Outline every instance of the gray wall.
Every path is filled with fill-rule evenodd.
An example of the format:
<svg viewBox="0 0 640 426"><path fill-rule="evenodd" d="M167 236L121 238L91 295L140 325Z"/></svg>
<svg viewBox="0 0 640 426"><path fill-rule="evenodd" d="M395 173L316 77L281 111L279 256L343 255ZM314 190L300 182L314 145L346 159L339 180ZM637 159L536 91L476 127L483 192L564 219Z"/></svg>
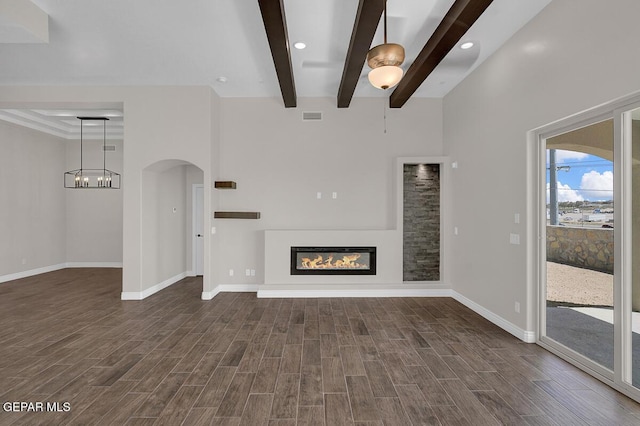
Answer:
<svg viewBox="0 0 640 426"><path fill-rule="evenodd" d="M56 265L66 262L66 197L62 178L66 167L65 154L65 140L36 131L0 121L0 276Z"/></svg>
<svg viewBox="0 0 640 426"><path fill-rule="evenodd" d="M534 201L527 198L527 169L535 164L535 158L527 156L527 131L639 90L640 55L635 55L640 32L636 17L640 14L640 2L633 0L618 0L614 2L555 0L466 79L444 99L444 123L445 151L460 166L452 171L452 182L454 194L452 223L461 233L453 238L452 280L455 291L525 330L535 330L534 289L527 287L527 251L526 229L534 218L525 216L528 203ZM520 245L509 245L509 233L520 233ZM515 301L522 303L528 301L520 313L514 312ZM521 215L520 225L513 222L516 212Z"/></svg>
<svg viewBox="0 0 640 426"><path fill-rule="evenodd" d="M67 140L34 130L0 121L0 146L3 152L0 158L0 199L3 207L0 212L0 277L5 276L8 280L17 274L32 274L28 271L41 272L41 268L58 268L66 265L79 266L118 265L122 263L122 190L73 190L64 188L62 176L65 171L79 168L79 141ZM85 142L85 168L102 168L102 141L90 140ZM109 140L107 144L116 145L116 151L109 153L107 167L118 172L122 171L122 141ZM97 165L91 162L99 160Z"/></svg>
<svg viewBox="0 0 640 426"><path fill-rule="evenodd" d="M437 156L442 155L442 105L439 99L414 99L402 109L387 111L386 134L383 118L383 104L387 99L355 98L348 109L337 109L334 98L299 99L297 109L285 109L277 99L223 99L221 113L220 172L216 179L237 181L237 190L217 190L218 209L234 211L259 211L263 216L258 220L214 220L221 249L219 272L221 282L231 284L257 284L264 281L264 230L383 230L396 228L396 157ZM303 111L323 111L323 121L302 122ZM256 276L245 277L245 269L256 269ZM322 199L317 198L317 192L322 192ZM229 269L237 272L229 277ZM337 199L332 198L333 191L337 193Z"/></svg>
<svg viewBox="0 0 640 426"><path fill-rule="evenodd" d="M76 263L122 263L122 220L123 216L122 189L100 190L74 190L70 189L65 191L66 201L66 233L67 262ZM103 140L84 140L83 145L83 168L102 168L103 161L102 152ZM123 140L107 140L107 144L116 146L116 151L107 151L106 168L122 174L123 154ZM66 170L73 170L79 168L79 140L68 140L66 144ZM121 189L126 182L123 176Z"/></svg>

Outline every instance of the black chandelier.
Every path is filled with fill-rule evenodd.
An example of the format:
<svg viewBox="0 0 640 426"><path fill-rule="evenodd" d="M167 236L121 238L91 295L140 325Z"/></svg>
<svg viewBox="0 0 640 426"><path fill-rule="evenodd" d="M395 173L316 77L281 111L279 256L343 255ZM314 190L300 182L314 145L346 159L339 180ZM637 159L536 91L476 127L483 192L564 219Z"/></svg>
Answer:
<svg viewBox="0 0 640 426"><path fill-rule="evenodd" d="M81 121L80 142L80 168L75 170L68 171L64 173L64 187L72 189L120 189L121 175L106 168L106 122L110 119L105 117L76 117ZM83 133L84 121L102 121L103 125L103 169L87 169L83 168Z"/></svg>

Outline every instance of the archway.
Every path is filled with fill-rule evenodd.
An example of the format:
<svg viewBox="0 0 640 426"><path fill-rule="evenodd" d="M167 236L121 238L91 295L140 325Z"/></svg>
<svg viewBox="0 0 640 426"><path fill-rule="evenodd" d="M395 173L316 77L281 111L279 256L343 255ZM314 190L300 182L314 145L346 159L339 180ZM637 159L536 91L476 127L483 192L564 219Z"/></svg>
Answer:
<svg viewBox="0 0 640 426"><path fill-rule="evenodd" d="M197 272L192 269L194 262L193 225L194 217L202 217L202 215L194 215L193 185L202 185L204 181L204 171L188 161L172 159L158 161L142 170L141 191L141 280L142 296L145 297L157 292L189 276L195 276Z"/></svg>

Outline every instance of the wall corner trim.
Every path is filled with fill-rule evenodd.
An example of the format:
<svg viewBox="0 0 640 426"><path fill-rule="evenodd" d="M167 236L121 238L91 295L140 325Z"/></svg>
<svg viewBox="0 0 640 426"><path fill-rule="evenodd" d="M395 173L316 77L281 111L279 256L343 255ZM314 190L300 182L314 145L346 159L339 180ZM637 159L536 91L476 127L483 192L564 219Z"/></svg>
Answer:
<svg viewBox="0 0 640 426"><path fill-rule="evenodd" d="M144 299L181 280L187 276L187 272L183 272L162 282L143 291L139 292L121 292L121 300L140 300Z"/></svg>
<svg viewBox="0 0 640 426"><path fill-rule="evenodd" d="M506 320L500 316L492 312L480 305L455 291L452 291L452 297L459 302L480 315L489 321L526 343L536 343L536 335L535 331L525 330Z"/></svg>
<svg viewBox="0 0 640 426"><path fill-rule="evenodd" d="M208 292L203 291L201 297L201 299L205 301L212 300L220 291L219 286L213 289L215 290Z"/></svg>

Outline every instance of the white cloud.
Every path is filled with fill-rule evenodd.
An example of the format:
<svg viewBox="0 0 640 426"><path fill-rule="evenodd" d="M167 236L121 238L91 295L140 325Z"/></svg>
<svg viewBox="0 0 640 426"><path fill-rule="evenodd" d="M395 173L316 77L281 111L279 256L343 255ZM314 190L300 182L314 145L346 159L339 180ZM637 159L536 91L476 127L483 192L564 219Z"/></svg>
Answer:
<svg viewBox="0 0 640 426"><path fill-rule="evenodd" d="M559 164L570 162L574 162L582 160L588 157L589 154L582 152L573 151L565 150L556 150L556 163ZM549 150L547 150L547 164L549 161Z"/></svg>
<svg viewBox="0 0 640 426"><path fill-rule="evenodd" d="M582 175L580 187L580 192L586 199L595 200L613 200L613 171L605 171L602 173L595 171L591 171Z"/></svg>
<svg viewBox="0 0 640 426"><path fill-rule="evenodd" d="M565 185L558 181L557 180L558 198L558 202L567 202L584 201L583 197L578 190L573 190L569 185ZM547 204L550 200L550 185L547 181L546 188L546 194Z"/></svg>

